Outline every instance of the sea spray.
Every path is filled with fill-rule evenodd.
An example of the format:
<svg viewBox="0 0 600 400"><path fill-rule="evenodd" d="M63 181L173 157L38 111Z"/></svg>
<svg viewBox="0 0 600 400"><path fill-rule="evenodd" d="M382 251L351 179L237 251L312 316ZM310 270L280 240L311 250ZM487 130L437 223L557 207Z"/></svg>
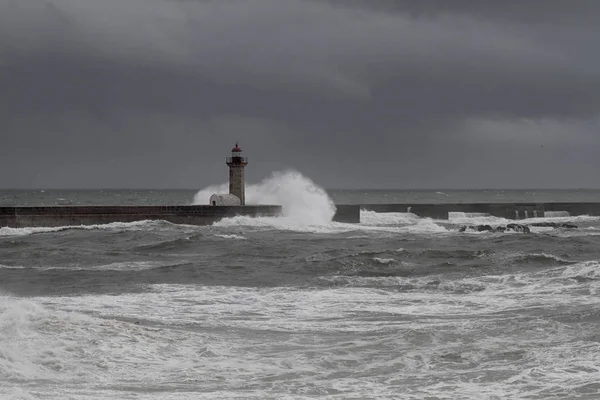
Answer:
<svg viewBox="0 0 600 400"><path fill-rule="evenodd" d="M246 204L251 205L262 204L281 205L283 210L283 217L291 223L301 225L322 225L330 223L335 213L335 205L324 189L315 184L312 180L293 170L287 170L273 173L258 184L251 184L246 186ZM208 205L211 194L228 192L228 183L217 185L211 185L197 192L194 197L193 204Z"/></svg>

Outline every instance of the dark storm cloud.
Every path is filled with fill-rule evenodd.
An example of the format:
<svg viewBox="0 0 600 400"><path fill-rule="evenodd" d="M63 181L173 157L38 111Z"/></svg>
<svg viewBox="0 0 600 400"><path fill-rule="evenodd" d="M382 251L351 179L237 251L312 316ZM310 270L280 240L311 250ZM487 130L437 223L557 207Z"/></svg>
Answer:
<svg viewBox="0 0 600 400"><path fill-rule="evenodd" d="M530 186L599 185L595 177L583 173L581 160L570 162L574 153L598 149L598 107L600 103L600 56L596 50L600 32L593 19L600 16L600 3L587 1L361 1L307 0L273 1L62 0L34 1L0 0L0 131L3 186L199 186L224 180L222 160L233 140L240 139L252 157L249 179L258 179L273 169L293 165L327 186ZM541 146L563 152L538 154ZM516 174L504 164L511 157ZM594 157L586 165L599 166ZM540 181L540 164L546 176Z"/></svg>
<svg viewBox="0 0 600 400"><path fill-rule="evenodd" d="M562 23L579 25L583 23L596 24L599 7L597 0L577 0L573 1L553 0L526 1L518 0L454 0L450 1L442 0L372 0L368 1L358 0L312 0L318 3L326 3L338 6L361 8L374 11L407 13L412 17L426 18L447 15L470 16L476 18L483 18L503 20L507 22L529 22L534 24L553 23Z"/></svg>

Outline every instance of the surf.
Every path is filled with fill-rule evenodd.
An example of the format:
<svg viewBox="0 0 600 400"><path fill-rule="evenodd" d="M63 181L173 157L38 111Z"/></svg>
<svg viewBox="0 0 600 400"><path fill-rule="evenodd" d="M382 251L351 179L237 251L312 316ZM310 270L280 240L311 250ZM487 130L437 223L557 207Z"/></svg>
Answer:
<svg viewBox="0 0 600 400"><path fill-rule="evenodd" d="M331 223L336 210L335 204L323 187L317 185L314 181L295 170L275 171L258 183L246 185L246 204L250 205L269 204L282 206L282 217L267 217L267 221L278 221L294 225L326 225ZM208 205L210 197L213 193L224 193L228 191L228 183L209 185L198 191L193 198L192 205ZM260 223L266 218L256 218L234 217L227 219L232 220Z"/></svg>

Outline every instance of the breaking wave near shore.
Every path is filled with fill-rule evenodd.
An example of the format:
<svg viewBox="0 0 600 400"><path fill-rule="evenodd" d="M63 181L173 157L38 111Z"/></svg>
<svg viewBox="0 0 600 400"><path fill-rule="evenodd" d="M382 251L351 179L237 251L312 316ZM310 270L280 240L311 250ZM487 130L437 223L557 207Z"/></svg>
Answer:
<svg viewBox="0 0 600 400"><path fill-rule="evenodd" d="M263 204L270 205L283 205L283 217L287 223L302 225L323 225L331 222L335 212L335 205L324 189L317 185L310 179L296 171L288 170L274 173L257 184L250 184L246 186L246 204L251 205ZM209 204L210 195L217 193L229 193L228 183L218 185L212 185L199 191L194 197L193 204ZM247 217L238 217L233 220L242 221L248 221Z"/></svg>

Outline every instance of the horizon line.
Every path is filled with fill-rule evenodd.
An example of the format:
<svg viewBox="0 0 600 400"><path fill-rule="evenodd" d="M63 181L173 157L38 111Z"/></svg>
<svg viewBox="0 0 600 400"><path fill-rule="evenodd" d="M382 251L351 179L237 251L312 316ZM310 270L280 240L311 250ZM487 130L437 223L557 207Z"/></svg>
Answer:
<svg viewBox="0 0 600 400"><path fill-rule="evenodd" d="M489 191L520 190L600 190L600 187L555 187L551 188L531 187L505 187L501 188L479 187L451 188L447 187L433 188L413 187L401 188L387 187L375 188L371 187L361 188L322 188L327 191L354 191L358 190L363 191L481 191L489 190ZM102 191L130 190L135 191L199 191L204 189L193 188L153 187L138 188L124 187L42 187L20 188L4 188L0 187L0 191L14 191L21 190L25 191L60 190Z"/></svg>

